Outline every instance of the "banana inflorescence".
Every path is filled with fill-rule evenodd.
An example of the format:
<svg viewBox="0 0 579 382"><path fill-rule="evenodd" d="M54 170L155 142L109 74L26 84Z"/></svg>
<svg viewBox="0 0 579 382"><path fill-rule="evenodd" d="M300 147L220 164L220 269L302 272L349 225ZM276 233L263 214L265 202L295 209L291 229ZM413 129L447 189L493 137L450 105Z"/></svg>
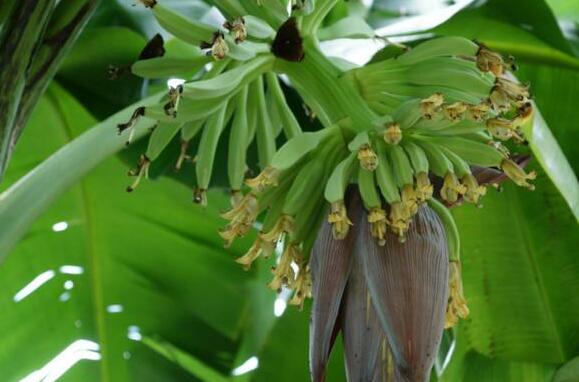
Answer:
<svg viewBox="0 0 579 382"><path fill-rule="evenodd" d="M162 26L183 42L193 46L190 57L157 56L139 61L132 66L133 73L149 78L167 78L170 74L197 73L195 78L169 90L168 94L157 102L137 109L128 122L119 125L119 132L133 129L141 117L159 121L150 138L148 149L130 175L138 177L129 190L133 190L147 173L151 163L180 131L182 143L177 168L189 157L189 142L200 136L194 157L197 186L194 199L204 205L211 181L218 145L228 131L227 172L232 194L232 209L222 215L229 222L220 233L227 245L251 231L258 220L262 223L254 245L236 261L248 269L259 256L267 257L283 244L270 287L276 290L287 287L296 289L291 304L301 305L311 291L308 260L321 221L326 214L336 240L345 239L352 224L344 202L347 187L357 186L366 210L372 237L383 246L389 229L402 242L420 206L428 201L445 223L452 257L451 290L447 318L449 327L468 313L462 292L457 231L447 207L464 201L479 205L487 186L478 183L471 166L499 168L518 185L532 189L533 173L527 174L511 157L503 142L524 143L521 126L529 122L533 112L527 87L512 80L507 73L514 68L513 62L481 45L460 37L444 37L425 42L399 56L342 73L336 80L356 87L367 106L371 122L360 127L361 117L329 122L331 118L324 118L325 128L314 132L303 132L287 103L276 73L276 61L282 59L299 62L305 57L300 50L299 61L277 55L271 45L284 41L293 44L303 41L287 28L297 28L297 21L291 18L284 23L283 10L277 6L263 7L256 2L227 1L221 10L229 19L220 29L185 18L154 0L141 0L152 12ZM247 151L252 142L256 146L261 173L248 179ZM277 148L278 137L282 132L287 143ZM303 97L313 104L324 105L322 100Z"/></svg>

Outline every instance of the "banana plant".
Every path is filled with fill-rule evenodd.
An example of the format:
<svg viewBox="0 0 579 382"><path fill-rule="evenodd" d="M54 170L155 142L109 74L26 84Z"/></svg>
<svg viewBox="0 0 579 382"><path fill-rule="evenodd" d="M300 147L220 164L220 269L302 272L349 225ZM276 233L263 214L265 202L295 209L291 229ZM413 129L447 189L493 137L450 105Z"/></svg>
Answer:
<svg viewBox="0 0 579 382"><path fill-rule="evenodd" d="M174 62L174 77L205 55L213 57L211 68L200 78L173 87L159 101L138 107L126 122L118 124L119 132L128 134L127 145L141 118L153 119L156 124L147 149L130 175L137 177L127 191L133 191L171 138L181 131L183 159L187 154L189 140L201 133L195 163L197 185L193 200L205 206L219 140L231 119L227 169L231 190L232 209L222 215L229 222L220 233L227 245L248 233L260 215L264 215L261 232L249 251L236 261L248 269L259 256L269 257L278 245L284 246L269 287L277 291L284 287L296 290L289 303L302 306L305 298L314 296L310 355L313 380L322 381L336 326L338 308L349 277L360 278L369 288L357 292L344 304L361 304L365 312L376 310L379 324L370 335L377 345L365 346L366 337L358 337L365 315L356 317L346 306L344 329L347 369L351 380L382 378L418 381L428 380L444 327L451 327L469 314L462 293L457 231L450 232L427 202L436 203L433 183L440 183L435 194L449 206L462 199L477 205L487 189L474 176L472 168L495 168L521 186L531 189L535 173L525 173L503 141L525 142L521 129L534 115L528 88L507 77L515 63L481 45L460 37L435 38L393 58L348 71L341 70L319 50L317 36L321 22L337 2L295 3L288 15L284 1L267 4L214 3L228 19L219 29L188 19L156 1L141 2L152 11L158 23L182 41L201 48L180 70ZM317 132L302 132L280 89L278 74L285 74L324 126ZM348 239L356 245L339 251L345 258L358 257L358 275L350 275L352 263L318 261L318 267L310 266L310 253L323 258L336 250L334 242ZM162 57L163 49L158 49L160 57L146 57L131 67L136 74L163 77L171 59ZM261 174L245 180L247 147L255 140ZM352 232L345 200L346 187L356 189L348 207L359 216ZM375 370L388 370L379 351L387 352L393 360L393 376L388 377ZM317 231L325 214L335 237L329 240ZM450 227L456 227L443 205L435 206ZM287 143L278 148L275 139L283 131ZM358 351L368 363L360 363L354 356ZM277 115L266 107L270 96ZM327 281L324 267L334 270ZM386 271L399 275L400 279L385 276ZM148 45L161 44L156 37ZM401 255L408 260L397 263Z"/></svg>
<svg viewBox="0 0 579 382"><path fill-rule="evenodd" d="M227 247L256 228L260 230L251 248L235 261L248 270L257 259L278 256L269 288L294 290L289 303L303 308L306 298L313 297L310 330L310 370L313 381L324 381L332 347L340 331L343 337L347 378L351 381L429 381L444 329L450 329L469 314L461 278L459 228L449 210L466 202L479 206L489 187L498 188L505 179L533 191L536 173L524 169L530 158L525 146L529 141L541 160L541 148L533 144L532 128L537 114L528 85L519 83L513 73L517 68L512 57L499 54L484 45L459 36L435 38L411 47L402 47L396 54L356 68L325 55L319 45L325 33L323 22L339 2L335 0L210 1L226 19L221 26L188 18L156 0L140 0L140 5L150 11L161 26L183 44L191 46L186 55L173 56L159 34L152 38L131 67L111 67L111 76L121 76L128 71L147 79L175 77L186 79L110 118L94 136L108 134L115 150L152 130L147 147L129 174L135 178L126 190L133 193L175 136L180 136L181 148L175 167L194 157L195 175L194 201L204 206L211 202L207 193L219 165L218 146L227 139L226 169L232 208L221 215L228 222L219 232ZM321 126L314 131L303 131L283 92L284 82L293 87ZM26 196L26 183L35 180L26 180L6 191L0 215L15 216L6 203ZM578 195L576 178L566 195ZM257 150L257 164L249 160L253 149ZM26 219L16 229L25 230ZM0 247L7 252L13 242Z"/></svg>

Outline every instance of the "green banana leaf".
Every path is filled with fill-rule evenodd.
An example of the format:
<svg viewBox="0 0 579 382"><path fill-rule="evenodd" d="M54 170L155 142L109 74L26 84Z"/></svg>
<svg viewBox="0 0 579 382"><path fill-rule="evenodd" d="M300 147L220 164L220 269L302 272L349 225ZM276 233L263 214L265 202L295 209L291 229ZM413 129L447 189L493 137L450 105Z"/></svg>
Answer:
<svg viewBox="0 0 579 382"><path fill-rule="evenodd" d="M109 79L107 72L110 65L120 67L131 64L136 61L147 40L144 37L125 27L114 26L116 27L100 27L88 28L82 33L77 42L63 61L56 76L56 80L70 92L97 118L102 119L114 113L120 109L140 99L142 93L143 81L139 78L128 73L117 79L113 80Z"/></svg>
<svg viewBox="0 0 579 382"><path fill-rule="evenodd" d="M491 192L484 198L484 208L478 209L471 206L463 206L454 210L461 238L461 243L465 294L471 311L469 319L464 323L467 341L475 350L487 356L519 361L547 362L557 364L563 363L579 353L579 338L574 334L579 321L579 296L575 293L579 288L579 259L576 255L576 249L579 244L577 233L577 222L556 190L541 171L535 192L528 192L507 184L502 193Z"/></svg>
<svg viewBox="0 0 579 382"><path fill-rule="evenodd" d="M0 268L0 304L2 308L0 356L3 379L17 381L35 371L56 373L63 368L63 359L72 362L69 380L140 380L144 376L153 380L181 380L189 378L184 370L155 353L138 341L143 335L161 336L196 356L204 365L226 375L234 368L238 349L241 345L249 311L250 286L256 274L242 271L231 259L243 253L248 243L243 241L226 250L216 232L223 224L217 213L227 202L225 195L213 194L214 207L204 210L190 203L190 190L169 178L147 183L132 195L123 191L128 181L125 165L117 159L109 158L54 202L36 221ZM9 183L23 175L51 151L65 144L95 122L93 118L60 88L52 87L41 102L22 139L11 167ZM262 306L273 318L272 301ZM55 171L52 175L54 183L59 181L60 174ZM13 354L20 354L17 362L13 362ZM38 196L46 191L38 188ZM88 144L98 146L103 141ZM32 343L34 351L27 350Z"/></svg>
<svg viewBox="0 0 579 382"><path fill-rule="evenodd" d="M453 353L453 360L443 374L437 381L442 382L466 381L489 382L517 382L521 381L530 382L542 382L551 381L556 370L556 366L552 364L539 363L520 361L506 361L501 359L491 358L485 356L469 348L465 341L459 341ZM458 330L458 339L464 335L463 330Z"/></svg>
<svg viewBox="0 0 579 382"><path fill-rule="evenodd" d="M550 129L567 158L574 164L576 174L578 169L575 161L579 156L579 146L575 143L577 131L577 112L575 103L571 101L579 95L579 71L543 65L529 64L525 63L520 65L517 75L523 83L531 83L534 100L537 104Z"/></svg>

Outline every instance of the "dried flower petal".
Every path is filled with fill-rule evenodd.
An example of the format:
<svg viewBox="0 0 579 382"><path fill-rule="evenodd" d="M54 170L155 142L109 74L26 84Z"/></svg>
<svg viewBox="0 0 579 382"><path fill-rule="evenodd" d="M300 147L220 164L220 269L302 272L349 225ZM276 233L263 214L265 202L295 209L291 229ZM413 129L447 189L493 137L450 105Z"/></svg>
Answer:
<svg viewBox="0 0 579 382"><path fill-rule="evenodd" d="M433 95L425 99L422 99L420 105L421 112L423 117L427 119L431 119L434 115L440 108L444 102L444 96L440 93L434 93Z"/></svg>
<svg viewBox="0 0 579 382"><path fill-rule="evenodd" d="M533 171L527 174L518 164L513 161L509 159L504 159L501 163L501 168L510 179L516 184L520 186L528 188L530 190L534 190L534 185L528 182L528 180L534 180L536 177L536 173Z"/></svg>
<svg viewBox="0 0 579 382"><path fill-rule="evenodd" d="M253 191L258 193L270 186L277 186L280 173L280 171L272 166L268 166L256 177L251 179L247 179L245 182Z"/></svg>
<svg viewBox="0 0 579 382"><path fill-rule="evenodd" d="M340 240L344 239L347 235L350 227L352 223L348 217L346 209L343 201L339 201L331 204L331 211L328 216L328 223L332 224L332 228L333 234L336 239Z"/></svg>
<svg viewBox="0 0 579 382"><path fill-rule="evenodd" d="M451 172L449 172L445 175L443 185L440 191L441 198L447 202L451 203L455 203L458 199L459 195L463 195L466 191L466 187L464 185L460 184L455 174Z"/></svg>
<svg viewBox="0 0 579 382"><path fill-rule="evenodd" d="M370 223L370 227L372 236L378 241L379 245L385 245L385 238L387 223L386 213L383 209L379 208L374 208L369 211L368 218L368 222Z"/></svg>
<svg viewBox="0 0 579 382"><path fill-rule="evenodd" d="M457 324L459 319L466 319L469 314L469 310L466 304L466 301L463 295L463 289L461 275L460 262L450 261L449 298L446 312L445 323L445 329L451 328Z"/></svg>
<svg viewBox="0 0 579 382"><path fill-rule="evenodd" d="M378 164L378 158L376 154L369 145L365 144L360 147L357 157L360 162L361 167L369 171L373 171L377 168Z"/></svg>
<svg viewBox="0 0 579 382"><path fill-rule="evenodd" d="M398 123L392 123L387 126L385 132L384 130L383 138L385 142L391 145L397 145L402 139L402 132Z"/></svg>

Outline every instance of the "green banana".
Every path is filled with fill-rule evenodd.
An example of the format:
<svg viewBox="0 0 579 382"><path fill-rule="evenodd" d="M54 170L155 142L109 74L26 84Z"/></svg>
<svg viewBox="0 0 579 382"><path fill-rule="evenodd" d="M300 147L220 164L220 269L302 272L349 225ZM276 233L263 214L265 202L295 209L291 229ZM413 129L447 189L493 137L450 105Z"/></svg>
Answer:
<svg viewBox="0 0 579 382"><path fill-rule="evenodd" d="M131 67L131 72L135 75L144 78L153 79L175 77L191 77L204 67L212 59L205 55L200 55L187 58L182 58L160 57L137 61Z"/></svg>
<svg viewBox="0 0 579 382"><path fill-rule="evenodd" d="M485 123L482 123L466 119L452 123L445 127L440 129L434 129L436 134L443 135L462 135L479 134L486 131Z"/></svg>
<svg viewBox="0 0 579 382"><path fill-rule="evenodd" d="M244 16L244 18L248 35L253 37L257 39L274 39L276 32L271 26L261 19L250 15Z"/></svg>
<svg viewBox="0 0 579 382"><path fill-rule="evenodd" d="M249 130L246 143L248 148L254 140L256 133L258 122L258 102L256 98L256 92L252 91L252 88L257 85L254 83L248 84L249 88L247 110L248 128Z"/></svg>
<svg viewBox="0 0 579 382"><path fill-rule="evenodd" d="M288 141L276 152L272 159L271 166L279 170L283 170L287 169L295 164L310 153L312 151L318 147L319 143L330 133L327 128L314 132L307 132L301 133Z"/></svg>
<svg viewBox="0 0 579 382"><path fill-rule="evenodd" d="M411 99L400 104L392 114L392 119L400 124L401 129L405 129L410 128L422 118L421 107L420 109L421 99Z"/></svg>
<svg viewBox="0 0 579 382"><path fill-rule="evenodd" d="M387 203L392 204L400 201L400 195L395 180L394 171L386 152L385 145L383 144L377 145L378 155L380 165L376 168L376 180L383 196Z"/></svg>
<svg viewBox="0 0 579 382"><path fill-rule="evenodd" d="M232 61L227 58L222 60L212 62L211 65L210 69L203 75L202 80L206 80L217 77L230 67L231 67Z"/></svg>
<svg viewBox="0 0 579 382"><path fill-rule="evenodd" d="M325 211L326 208L323 197L323 192L319 189L315 189L311 195L309 195L307 201L301 206L300 210L295 217L295 229L291 236L292 241L299 243L303 242L311 232L315 224L318 219L317 216Z"/></svg>
<svg viewBox="0 0 579 382"><path fill-rule="evenodd" d="M191 121L184 124L181 130L181 136L182 140L186 141L190 141L192 139L196 136L198 132L200 132L204 125L206 121L205 119L201 119L199 120Z"/></svg>
<svg viewBox="0 0 579 382"><path fill-rule="evenodd" d="M291 238L296 242L303 242L311 233L315 229L319 216L324 214L326 210L326 205L324 202L324 190L318 187L310 194L308 194L306 202L303 203L300 209L295 216L295 231ZM317 180L321 184L325 184L331 171L335 166L342 151L339 145L335 145L330 141L328 150L320 150L319 154L323 154L324 162L324 169Z"/></svg>
<svg viewBox="0 0 579 382"><path fill-rule="evenodd" d="M449 149L441 145L441 149L444 153L447 158L452 162L455 174L460 178L466 175L471 174L470 167L466 161Z"/></svg>
<svg viewBox="0 0 579 382"><path fill-rule="evenodd" d="M270 72L265 75L269 92L271 92L276 107L282 122L282 128L287 139L290 139L297 135L302 131L297 121L286 100L275 73Z"/></svg>
<svg viewBox="0 0 579 382"><path fill-rule="evenodd" d="M202 193L208 188L211 178L216 151L220 136L224 129L226 123L225 118L227 110L227 105L224 103L215 115L208 119L202 134L198 150L196 164L195 162L196 170L197 185Z"/></svg>
<svg viewBox="0 0 579 382"><path fill-rule="evenodd" d="M460 137L430 137L430 141L447 148L456 154L470 164L486 167L498 167L505 158L505 156L493 146L473 140Z"/></svg>
<svg viewBox="0 0 579 382"><path fill-rule="evenodd" d="M287 194L286 199L284 202L283 213L292 216L298 214L302 207L316 191L320 191L319 182L323 178L324 170L324 164L322 160L312 160L301 168L295 178Z"/></svg>
<svg viewBox="0 0 579 382"><path fill-rule="evenodd" d="M447 102L455 102L460 101L472 104L480 103L484 98L488 96L488 92L482 93L474 93L466 89L461 90L451 87L446 84L436 85L422 85L403 83L393 83L384 85L377 83L371 86L364 87L364 98L370 100L395 99L402 96L409 97L426 98L437 92L442 94Z"/></svg>
<svg viewBox="0 0 579 382"><path fill-rule="evenodd" d="M374 177L374 172L365 169L360 167L358 170L358 176L357 180L360 193L361 196L366 209L380 208L381 204L380 196L378 194Z"/></svg>
<svg viewBox="0 0 579 382"><path fill-rule="evenodd" d="M405 185L411 185L414 183L413 178L413 172L411 164L408 157L405 152L403 148L399 146L392 146L388 151L390 162L394 171L394 176L397 186L401 187Z"/></svg>
<svg viewBox="0 0 579 382"><path fill-rule="evenodd" d="M435 65L426 62L411 68L406 74L403 81L413 85L426 86L443 86L483 97L489 95L494 85L494 76L489 74L492 78L488 77L482 73L474 73L466 69L458 68L450 66L451 60L447 63L440 62Z"/></svg>
<svg viewBox="0 0 579 382"><path fill-rule="evenodd" d="M266 98L266 105L268 112L269 118L271 122L274 132L274 136L279 136L283 129L283 123L276 102L268 84L265 96ZM268 72L264 77L268 78L267 77Z"/></svg>
<svg viewBox="0 0 579 382"><path fill-rule="evenodd" d="M454 167L452 163L446 156L439 146L430 142L429 140L423 139L418 139L418 136L415 142L423 149L428 159L429 163L429 168L436 176L443 177L448 173L454 171Z"/></svg>
<svg viewBox="0 0 579 382"><path fill-rule="evenodd" d="M334 203L343 200L346 189L349 183L353 171L357 163L356 158L356 153L351 153L336 166L332 172L326 184L324 194L325 199L330 203Z"/></svg>
<svg viewBox="0 0 579 382"><path fill-rule="evenodd" d="M183 17L181 14L173 10L158 3L153 8L153 13L155 18L164 29L176 37L186 42L196 46L199 46L202 42L210 40L215 30L215 28L209 25Z"/></svg>
<svg viewBox="0 0 579 382"><path fill-rule="evenodd" d="M263 77L259 76L252 85L250 89L257 104L257 127L256 134L258 154L259 166L263 169L270 164L276 149L275 138L272 124L269 118L269 114L267 109L264 88Z"/></svg>
<svg viewBox="0 0 579 382"><path fill-rule="evenodd" d="M175 115L167 115L164 106L167 102L151 106L146 107L146 116L163 122L169 122L182 123L207 118L216 112L221 106L225 102L233 95L233 92L220 98L207 99L195 101L181 97L179 103L179 112Z"/></svg>
<svg viewBox="0 0 579 382"><path fill-rule="evenodd" d="M239 0L207 0L207 3L211 4L220 8L220 9L227 17L232 18L236 16L249 14Z"/></svg>
<svg viewBox="0 0 579 382"><path fill-rule="evenodd" d="M394 59L400 65L411 65L421 61L436 57L449 56L476 56L479 49L478 45L472 41L462 37L448 36L450 37L442 37L426 41L418 45L407 52Z"/></svg>
<svg viewBox="0 0 579 382"><path fill-rule="evenodd" d="M428 173L429 169L429 162L425 152L421 147L414 143L410 141L405 141L402 146L407 154L410 161L415 174L424 173Z"/></svg>
<svg viewBox="0 0 579 382"><path fill-rule="evenodd" d="M181 130L181 146L180 153L175 165L175 170L180 170L183 164L189 157L188 153L189 145L190 140L194 138L202 129L206 121L207 120L202 120L192 121L183 124Z"/></svg>
<svg viewBox="0 0 579 382"><path fill-rule="evenodd" d="M246 171L246 154L247 148L245 142L247 139L248 129L246 108L248 96L248 89L246 85L237 96L236 103L235 114L231 126L229 139L228 158L228 177L231 189L237 191L241 189Z"/></svg>
<svg viewBox="0 0 579 382"><path fill-rule="evenodd" d="M159 155L167 146L180 129L182 128L183 124L175 123L161 123L156 126L151 135L148 142L148 146L145 155L150 161L154 161Z"/></svg>
<svg viewBox="0 0 579 382"><path fill-rule="evenodd" d="M242 86L254 80L263 73L271 69L274 61L273 56L267 55L257 57L219 75L209 79L187 83L183 84L183 97L192 100L201 100L211 98L217 98L225 96L233 92Z"/></svg>
<svg viewBox="0 0 579 382"><path fill-rule="evenodd" d="M257 55L261 53L266 53L270 51L270 46L265 43L259 43L251 41L245 41L240 44L236 44L233 37L230 35L225 36L225 40L228 44L229 48L226 56L238 61L247 61L253 58Z"/></svg>
<svg viewBox="0 0 579 382"><path fill-rule="evenodd" d="M487 131L485 130L481 130L483 131L469 132L471 133L460 134L460 138L461 137L465 139L468 139L483 143L484 144L489 144L493 139L492 135Z"/></svg>

